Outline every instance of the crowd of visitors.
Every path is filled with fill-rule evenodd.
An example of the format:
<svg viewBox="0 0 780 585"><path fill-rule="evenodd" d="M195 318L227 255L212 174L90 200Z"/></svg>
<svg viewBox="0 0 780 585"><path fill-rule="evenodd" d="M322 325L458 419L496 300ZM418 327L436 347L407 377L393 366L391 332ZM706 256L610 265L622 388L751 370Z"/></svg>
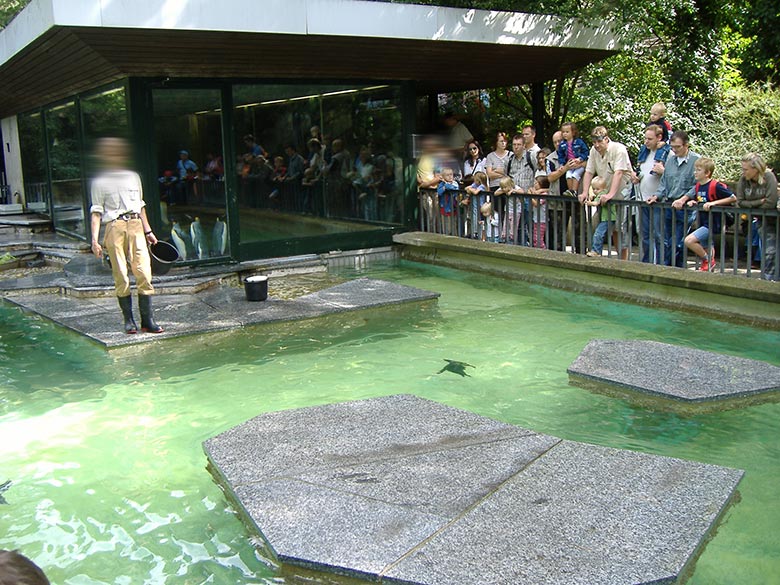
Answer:
<svg viewBox="0 0 780 585"><path fill-rule="evenodd" d="M715 162L692 151L688 134L681 130L674 131L667 119L664 103L653 104L644 132L644 141L633 162L625 145L611 139L608 129L599 124L590 133L590 148L581 136L576 123L566 122L553 134L553 149L539 147L534 126L526 125L514 137L499 131L489 152L451 113L445 117L446 126L452 130L448 141L423 140L418 161L417 182L420 192L420 212L422 229L450 235L561 250L567 250L600 257L607 242L625 261L635 240L641 261L680 267L686 266L687 251L694 255L699 271L713 271L717 265L717 246L723 245L726 226L746 217L750 225L744 226L765 279L776 280L777 212L779 208L777 179L760 154L749 153L742 157L742 175L732 188L716 179ZM732 208L751 209L747 214L725 210ZM461 139L464 150L451 148Z"/></svg>
<svg viewBox="0 0 780 585"><path fill-rule="evenodd" d="M341 139L330 140L322 135L318 126L312 126L303 153L294 142L285 143L278 153L273 154L260 145L253 134L243 136L241 154L237 155L235 168L238 181L239 204L246 207L265 208L337 217L356 218L371 221L400 221L402 160L389 149L382 149L373 144L360 145L356 157L349 151ZM208 153L203 169L191 159L188 150L181 150L173 168L163 172L159 179L162 201L168 206L212 203L224 206L224 167L221 156ZM219 186L210 197L209 182Z"/></svg>

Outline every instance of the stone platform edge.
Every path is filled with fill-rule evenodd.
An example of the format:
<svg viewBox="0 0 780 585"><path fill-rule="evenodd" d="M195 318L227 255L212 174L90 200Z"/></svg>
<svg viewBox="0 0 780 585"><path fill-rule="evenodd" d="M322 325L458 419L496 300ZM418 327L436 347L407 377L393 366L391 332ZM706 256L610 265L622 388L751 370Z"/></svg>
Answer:
<svg viewBox="0 0 780 585"><path fill-rule="evenodd" d="M780 329L780 284L761 280L726 274L706 273L608 258L592 258L575 254L485 242L422 232L407 232L393 236L402 259L460 269L539 284L566 290L602 296L621 301L694 313L716 319L772 329Z"/></svg>
<svg viewBox="0 0 780 585"><path fill-rule="evenodd" d="M734 396L725 396L717 398L685 399L679 398L618 382L608 381L582 373L567 371L570 385L613 398L629 401L633 405L655 410L669 411L684 416L691 416L733 409L742 408L780 401L780 388L768 391L754 391Z"/></svg>

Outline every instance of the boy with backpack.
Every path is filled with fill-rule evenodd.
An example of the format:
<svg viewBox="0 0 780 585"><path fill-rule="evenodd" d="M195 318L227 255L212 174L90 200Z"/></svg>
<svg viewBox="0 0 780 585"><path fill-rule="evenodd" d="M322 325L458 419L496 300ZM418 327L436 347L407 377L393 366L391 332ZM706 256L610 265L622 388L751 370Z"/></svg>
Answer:
<svg viewBox="0 0 780 585"><path fill-rule="evenodd" d="M714 161L706 157L701 157L694 162L694 177L697 182L689 193L685 194L673 203L674 207L680 209L685 205L692 207L701 205L702 211L699 215L699 227L684 239L685 246L701 259L700 271L714 271L716 266L713 234L721 232L722 214L713 214L711 227L709 210L714 206L732 205L736 200L736 196L725 184L712 179L715 167Z"/></svg>

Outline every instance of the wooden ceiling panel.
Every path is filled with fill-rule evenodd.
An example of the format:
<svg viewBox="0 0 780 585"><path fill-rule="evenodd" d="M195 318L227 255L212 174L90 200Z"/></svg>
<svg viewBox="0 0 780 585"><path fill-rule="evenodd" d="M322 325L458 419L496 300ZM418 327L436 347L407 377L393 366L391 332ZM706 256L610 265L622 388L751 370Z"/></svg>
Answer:
<svg viewBox="0 0 780 585"><path fill-rule="evenodd" d="M305 36L199 31L92 28L53 28L20 54L0 68L0 117L58 100L87 89L127 76L205 78L260 78L318 80L380 79L390 81L414 80L419 94L520 84L548 80L606 57L612 53L596 50L467 43L309 35Z"/></svg>

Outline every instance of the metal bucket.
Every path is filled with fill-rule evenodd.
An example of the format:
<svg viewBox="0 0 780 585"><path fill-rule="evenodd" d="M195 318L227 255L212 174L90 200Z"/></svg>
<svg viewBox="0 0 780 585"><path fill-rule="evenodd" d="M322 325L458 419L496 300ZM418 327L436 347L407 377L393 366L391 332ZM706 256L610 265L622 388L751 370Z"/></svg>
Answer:
<svg viewBox="0 0 780 585"><path fill-rule="evenodd" d="M248 276L244 281L245 293L247 301L265 301L268 296L268 277L264 275Z"/></svg>
<svg viewBox="0 0 780 585"><path fill-rule="evenodd" d="M172 245L165 241L159 241L149 247L152 273L155 275L163 275L168 273L174 262L179 261L179 254L177 249Z"/></svg>

